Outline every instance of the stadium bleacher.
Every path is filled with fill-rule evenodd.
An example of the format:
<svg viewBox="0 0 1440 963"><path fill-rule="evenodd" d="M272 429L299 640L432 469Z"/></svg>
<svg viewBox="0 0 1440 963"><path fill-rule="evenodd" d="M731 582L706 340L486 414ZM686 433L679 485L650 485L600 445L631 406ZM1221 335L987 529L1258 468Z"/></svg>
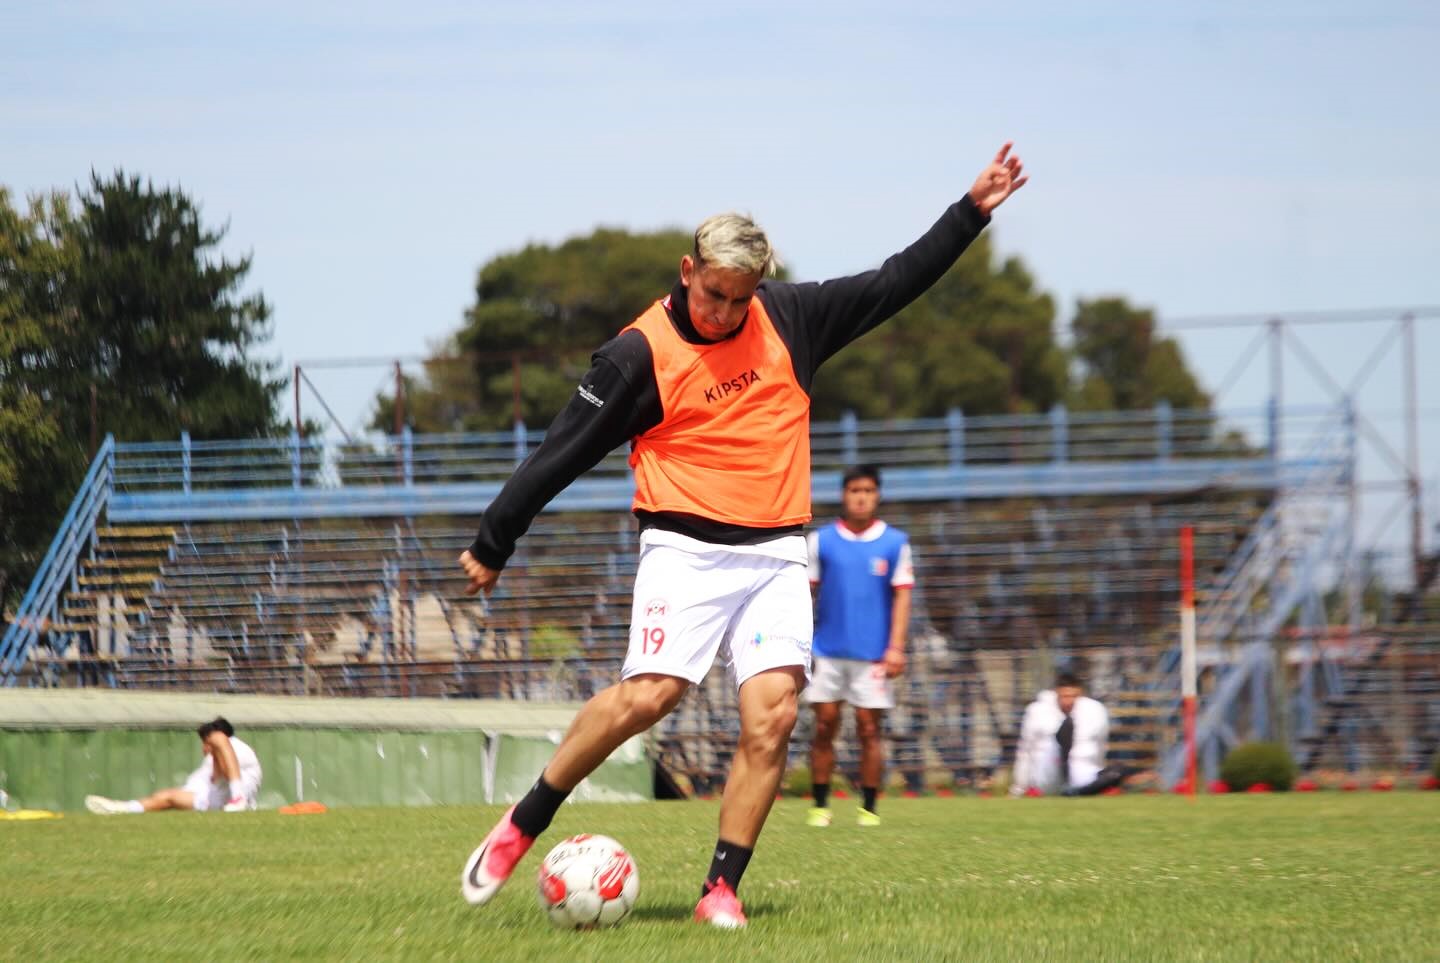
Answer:
<svg viewBox="0 0 1440 963"><path fill-rule="evenodd" d="M423 526L388 519L233 523L102 529L92 567L118 573L118 579L69 594L62 603L73 628L89 625L95 650L121 687L327 694L469 696L547 692L553 698L580 699L613 676L624 654L636 546L633 521L620 512L542 517L490 600L463 596L453 561L468 542L474 519L427 519ZM912 533L921 577L915 603L916 658L894 721L896 768L917 781L928 767L969 775L1003 758L1012 718L1044 678L1025 665L1039 648L1056 657L1084 649L1130 653L1127 659L1096 658L1095 693L1116 699L1117 752L1138 766L1151 766L1163 734L1143 676L1167 643L1176 588L1175 533L1183 523L1195 526L1202 567L1218 569L1259 511L1253 499L1156 508L1127 502L1063 508L1017 502L983 506L902 504L891 506L886 517ZM680 770L699 783L713 782L728 762L728 745L706 748L707 734L735 731L734 700L720 672L663 727L662 735ZM938 712L970 737L948 738L925 723ZM979 701L993 706L993 721L975 722ZM92 660L77 649L71 661L82 672ZM71 607L77 593L88 606Z"/></svg>
<svg viewBox="0 0 1440 963"><path fill-rule="evenodd" d="M210 443L210 447L142 445L91 475L116 491L102 520L103 499L81 493L95 521L65 536L75 559L67 582L50 573L54 612L14 680L29 684L323 695L584 699L615 679L626 645L638 536L627 512L623 460L612 457L535 523L490 599L465 597L455 562L476 524L454 506L482 504L534 437L393 439L363 458L348 449L338 458L306 443ZM1283 626L1294 603L1276 575L1304 569L1338 527L1335 515L1296 508L1310 481L1321 500L1343 498L1344 459L1281 460L1230 441L1203 444L1218 419L1161 412L1154 420L1193 426L1173 443L1133 416L1065 427L1056 417L934 420L909 424L817 426L816 503L824 503L840 465L877 454L903 467L887 475L885 518L910 532L918 561L911 665L890 723L892 766L913 786L932 778L982 779L1008 764L1021 711L1061 661L1081 667L1092 693L1111 705L1113 758L1135 769L1150 770L1177 735L1175 666L1178 533L1183 525L1194 531L1198 602L1216 611L1201 679L1203 697L1229 669L1227 640L1254 631L1263 614ZM733 689L718 670L655 733L669 766L702 790L722 779L737 726ZM1389 694L1432 676L1435 633L1422 625L1410 650L1418 664L1369 687ZM1331 671L1313 699L1363 701L1367 682L1357 673L1345 690ZM1440 725L1420 718L1402 756L1410 761ZM454 481L476 465L485 480L479 487L455 489ZM802 755L809 721L804 714L793 747ZM842 732L841 766L854 760ZM1339 656L1336 665L1361 658L1358 648Z"/></svg>

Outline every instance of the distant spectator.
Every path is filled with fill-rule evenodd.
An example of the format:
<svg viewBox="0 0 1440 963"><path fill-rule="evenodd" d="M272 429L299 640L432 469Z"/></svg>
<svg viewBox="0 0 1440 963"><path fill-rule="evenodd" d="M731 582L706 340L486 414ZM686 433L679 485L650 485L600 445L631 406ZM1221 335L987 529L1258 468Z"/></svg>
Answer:
<svg viewBox="0 0 1440 963"><path fill-rule="evenodd" d="M1022 723L1011 794L1022 795L1029 791L1070 796L1095 795L1121 782L1121 772L1105 767L1108 739L1108 712L1100 702L1084 695L1082 681L1073 673L1063 672L1057 677L1054 689L1042 691L1027 708Z"/></svg>
<svg viewBox="0 0 1440 963"><path fill-rule="evenodd" d="M197 729L204 755L201 765L187 779L182 787L160 790L144 798L124 801L94 795L86 796L86 808L99 815L136 814L174 809L179 810L236 812L256 809L262 773L258 757L250 746L234 735L234 729L226 719L219 717Z"/></svg>

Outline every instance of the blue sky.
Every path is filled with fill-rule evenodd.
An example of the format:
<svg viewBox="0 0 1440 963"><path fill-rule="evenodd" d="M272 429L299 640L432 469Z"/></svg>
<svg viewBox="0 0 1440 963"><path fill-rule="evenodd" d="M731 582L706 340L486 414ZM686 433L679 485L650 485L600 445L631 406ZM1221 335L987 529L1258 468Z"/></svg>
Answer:
<svg viewBox="0 0 1440 963"><path fill-rule="evenodd" d="M1001 141L1012 138L1035 179L996 216L999 249L1022 256L1067 317L1076 298L1120 293L1169 317L1440 304L1440 12L1426 3L867 3L702 5L663 3L161 3L7 3L0 17L0 181L17 194L70 185L117 166L190 191L212 221L229 223L228 251L254 253L253 282L275 305L274 353L286 362L338 356L416 354L458 326L481 262L533 240L556 241L598 225L687 227L720 208L749 210L765 225L798 278L821 278L868 268L915 237L965 188ZM1384 329L1350 326L1310 330L1311 347L1344 383ZM1254 332L1186 331L1186 351L1213 389ZM315 373L325 397L356 425L382 371ZM1367 404L1378 414L1398 409L1398 356L1378 368ZM1254 405L1267 391L1262 359L1220 401ZM1440 368L1440 321L1418 326L1421 375ZM1430 416L1422 440L1426 476L1440 476L1440 418ZM1297 367L1286 375L1287 400L1319 401L1324 393ZM1422 405L1440 415L1440 389L1422 388Z"/></svg>

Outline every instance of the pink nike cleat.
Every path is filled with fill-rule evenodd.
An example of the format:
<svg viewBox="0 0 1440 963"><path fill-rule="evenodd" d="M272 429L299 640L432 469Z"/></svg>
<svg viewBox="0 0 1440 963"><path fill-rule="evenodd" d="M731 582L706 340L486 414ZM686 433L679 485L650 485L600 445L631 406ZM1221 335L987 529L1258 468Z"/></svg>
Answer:
<svg viewBox="0 0 1440 963"><path fill-rule="evenodd" d="M534 837L524 835L513 823L511 818L515 807L512 806L469 858L462 873L462 895L471 905L482 905L488 902L511 876L516 866L534 843Z"/></svg>
<svg viewBox="0 0 1440 963"><path fill-rule="evenodd" d="M711 883L706 883L709 888L697 905L694 916L695 921L726 929L735 929L744 928L747 924L739 898L724 879Z"/></svg>

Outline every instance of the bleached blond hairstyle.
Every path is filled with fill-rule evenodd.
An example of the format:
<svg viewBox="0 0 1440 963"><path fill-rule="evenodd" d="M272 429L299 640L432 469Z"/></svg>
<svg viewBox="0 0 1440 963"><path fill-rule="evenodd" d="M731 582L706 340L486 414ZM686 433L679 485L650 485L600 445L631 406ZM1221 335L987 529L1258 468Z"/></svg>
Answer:
<svg viewBox="0 0 1440 963"><path fill-rule="evenodd" d="M700 224L695 233L693 255L701 264L747 274L774 275L779 261L765 232L747 215L730 212L712 216Z"/></svg>

